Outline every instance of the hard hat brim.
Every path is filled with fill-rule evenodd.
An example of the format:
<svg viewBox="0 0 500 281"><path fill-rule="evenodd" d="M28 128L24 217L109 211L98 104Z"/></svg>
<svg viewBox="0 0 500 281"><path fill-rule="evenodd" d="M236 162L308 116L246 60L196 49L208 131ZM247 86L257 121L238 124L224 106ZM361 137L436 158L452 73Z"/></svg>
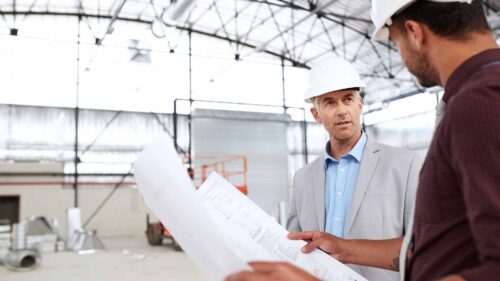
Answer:
<svg viewBox="0 0 500 281"><path fill-rule="evenodd" d="M389 32L388 28L389 27L383 26L376 28L372 34L371 39L372 42L381 42L389 39Z"/></svg>
<svg viewBox="0 0 500 281"><path fill-rule="evenodd" d="M360 93L362 92L366 89L366 85L363 81L359 86L357 86L350 88L338 89L330 91L325 92L320 94L312 94L306 95L309 97L304 99L304 102L309 103L313 103L313 99L321 96L330 92L346 90L347 89L358 89L356 90Z"/></svg>

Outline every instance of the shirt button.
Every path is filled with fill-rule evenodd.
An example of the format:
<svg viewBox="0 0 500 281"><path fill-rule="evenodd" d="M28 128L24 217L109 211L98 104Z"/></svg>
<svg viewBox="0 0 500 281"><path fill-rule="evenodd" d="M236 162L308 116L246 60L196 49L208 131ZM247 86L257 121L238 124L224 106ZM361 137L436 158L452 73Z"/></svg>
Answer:
<svg viewBox="0 0 500 281"><path fill-rule="evenodd" d="M345 172L345 169L343 168L342 167L341 172Z"/></svg>
<svg viewBox="0 0 500 281"><path fill-rule="evenodd" d="M339 221L339 217L335 217L334 219L335 221Z"/></svg>
<svg viewBox="0 0 500 281"><path fill-rule="evenodd" d="M337 192L337 195L340 196L342 195L342 192Z"/></svg>

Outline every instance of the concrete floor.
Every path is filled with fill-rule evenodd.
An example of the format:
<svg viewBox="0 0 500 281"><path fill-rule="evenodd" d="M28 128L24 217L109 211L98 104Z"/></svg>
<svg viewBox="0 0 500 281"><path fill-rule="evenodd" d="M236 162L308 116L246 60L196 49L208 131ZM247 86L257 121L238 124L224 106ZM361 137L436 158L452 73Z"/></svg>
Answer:
<svg viewBox="0 0 500 281"><path fill-rule="evenodd" d="M41 266L30 272L13 272L0 265L0 280L7 281L49 280L54 281L87 281L91 280L122 281L155 281L159 280L166 281L207 281L184 252L175 252L172 247L166 239L164 245L153 247L148 245L146 237L115 238L101 239L108 250L93 254L81 255L71 252L43 253Z"/></svg>

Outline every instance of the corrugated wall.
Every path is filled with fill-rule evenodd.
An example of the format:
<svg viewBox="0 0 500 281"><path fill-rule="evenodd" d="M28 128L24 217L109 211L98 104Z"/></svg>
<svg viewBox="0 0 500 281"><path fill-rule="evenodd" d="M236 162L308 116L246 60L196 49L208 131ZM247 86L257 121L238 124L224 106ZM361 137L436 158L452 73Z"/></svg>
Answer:
<svg viewBox="0 0 500 281"><path fill-rule="evenodd" d="M246 156L248 163L248 196L268 213L272 213L273 203L288 200L288 187L289 183L287 138L288 116L281 114L258 113L230 111L196 110L193 119L193 129L195 160L209 157Z"/></svg>

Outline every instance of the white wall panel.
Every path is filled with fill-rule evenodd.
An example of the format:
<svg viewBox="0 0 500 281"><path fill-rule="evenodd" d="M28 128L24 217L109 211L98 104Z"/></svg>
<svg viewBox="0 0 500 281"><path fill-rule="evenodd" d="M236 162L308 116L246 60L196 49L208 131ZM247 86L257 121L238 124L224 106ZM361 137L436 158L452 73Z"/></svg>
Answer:
<svg viewBox="0 0 500 281"><path fill-rule="evenodd" d="M193 146L195 161L204 157L220 157L238 155L243 155L247 157L248 165L248 196L268 213L272 213L273 203L281 201L287 201L287 188L289 184L288 168L287 134L287 116L280 114L203 110L197 109L194 114L193 121Z"/></svg>
<svg viewBox="0 0 500 281"><path fill-rule="evenodd" d="M20 219L36 216L44 216L49 219L57 218L59 222L59 229L62 235L66 236L66 209L74 207L74 192L70 186L65 186L55 183L64 181L63 177L27 177L0 177L0 195L20 196ZM130 187L123 187L118 189L95 217L90 222L86 228L97 230L100 237L133 236L143 236L146 228L146 207L137 190ZM79 205L81 209L82 225L113 188L110 186L96 186L92 187L82 186L79 190ZM62 173L63 167L62 163L52 164L28 163L13 163L11 164L0 164L0 172L5 173ZM34 182L31 184L16 185L15 182ZM52 182L55 184L48 184L40 185L41 182ZM9 186L9 182L14 183Z"/></svg>

